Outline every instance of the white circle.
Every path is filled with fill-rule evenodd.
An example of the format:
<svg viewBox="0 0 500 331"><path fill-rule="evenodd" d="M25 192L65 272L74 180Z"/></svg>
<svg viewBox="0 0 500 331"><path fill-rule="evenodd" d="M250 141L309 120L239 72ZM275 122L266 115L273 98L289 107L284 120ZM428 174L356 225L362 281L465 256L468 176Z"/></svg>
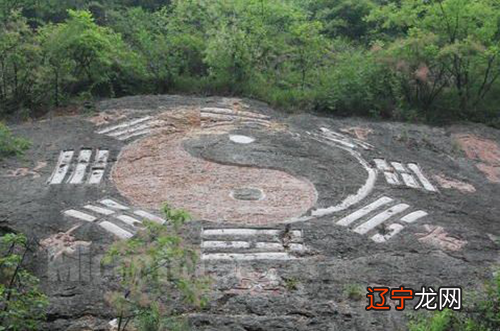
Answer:
<svg viewBox="0 0 500 331"><path fill-rule="evenodd" d="M254 142L255 140L254 138L242 135L230 135L229 138L231 141L240 144L249 144Z"/></svg>

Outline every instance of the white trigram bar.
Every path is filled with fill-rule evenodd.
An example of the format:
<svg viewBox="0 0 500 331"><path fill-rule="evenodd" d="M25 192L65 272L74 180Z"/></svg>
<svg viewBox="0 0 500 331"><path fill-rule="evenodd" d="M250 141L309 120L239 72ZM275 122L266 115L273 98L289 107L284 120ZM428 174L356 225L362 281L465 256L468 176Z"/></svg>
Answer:
<svg viewBox="0 0 500 331"><path fill-rule="evenodd" d="M393 172L385 171L384 174L385 177L388 184L389 183L391 185L400 185L400 182L397 173Z"/></svg>
<svg viewBox="0 0 500 331"><path fill-rule="evenodd" d="M422 184L425 189L429 191L436 192L437 192L437 190L424 175L420 168L417 164L413 163L409 163L407 166L417 177Z"/></svg>
<svg viewBox="0 0 500 331"><path fill-rule="evenodd" d="M103 228L109 232L122 239L127 239L133 237L133 234L121 228L114 224L107 221L105 221L99 224L102 228Z"/></svg>
<svg viewBox="0 0 500 331"><path fill-rule="evenodd" d="M264 229L203 229L203 236L245 236L268 235L278 235L281 233L280 230L268 229L270 230Z"/></svg>
<svg viewBox="0 0 500 331"><path fill-rule="evenodd" d="M372 212L380 207L385 205L393 201L394 200L388 197L382 197L376 201L360 209L338 221L337 224L343 226L349 226L349 225L363 217Z"/></svg>
<svg viewBox="0 0 500 331"><path fill-rule="evenodd" d="M121 216L116 216L116 218L129 225L136 227L137 225L141 225L142 223L141 221L129 216L125 215L119 215Z"/></svg>
<svg viewBox="0 0 500 331"><path fill-rule="evenodd" d="M125 129L108 133L109 136L116 137L116 138L120 136L125 135L150 128L150 123L148 122L149 123L142 124L135 126L129 127Z"/></svg>
<svg viewBox="0 0 500 331"><path fill-rule="evenodd" d="M68 216L89 222L93 222L98 219L97 218L91 215L75 210L67 210L63 212L63 214Z"/></svg>
<svg viewBox="0 0 500 331"><path fill-rule="evenodd" d="M201 109L201 112L205 112L218 114L235 115L252 118L266 119L270 119L270 117L265 115L244 111L233 111L235 110L224 108L209 107Z"/></svg>
<svg viewBox="0 0 500 331"><path fill-rule="evenodd" d="M398 162L391 162L391 164L394 168L396 171L401 172L407 172L406 168L404 167L402 163Z"/></svg>
<svg viewBox="0 0 500 331"><path fill-rule="evenodd" d="M66 151L62 151L59 156L57 164L53 173L50 178L49 177L48 183L52 185L55 184L60 184L63 182L66 175L70 166L74 153L74 151L70 150Z"/></svg>
<svg viewBox="0 0 500 331"><path fill-rule="evenodd" d="M104 175L106 169L107 163L107 161L109 157L109 151L107 150L97 150L96 156L92 168L90 176L88 182L90 184L99 184L101 181Z"/></svg>
<svg viewBox="0 0 500 331"><path fill-rule="evenodd" d="M164 224L166 221L166 220L162 218L147 212L142 210L135 210L134 213L135 214L143 218L160 224Z"/></svg>
<svg viewBox="0 0 500 331"><path fill-rule="evenodd" d="M110 199L104 199L100 201L100 203L110 208L120 210L127 210L130 208L125 206L124 206Z"/></svg>
<svg viewBox="0 0 500 331"><path fill-rule="evenodd" d="M399 204L386 210L378 214L366 222L360 225L354 229L354 232L361 234L365 234L367 233L391 218L395 215L400 213L404 211L410 207L409 205L405 204Z"/></svg>
<svg viewBox="0 0 500 331"><path fill-rule="evenodd" d="M372 240L378 243L382 243L387 241L399 233L404 229L404 226L403 226L399 224L396 223L392 224L388 227L389 233L384 235L380 234L375 234L377 235L372 236Z"/></svg>
<svg viewBox="0 0 500 331"><path fill-rule="evenodd" d="M131 138L143 135L149 134L151 131L151 129L149 128L143 130L137 131L123 135L122 135L116 138L119 139L117 140L124 141Z"/></svg>
<svg viewBox="0 0 500 331"><path fill-rule="evenodd" d="M374 159L375 164L379 170L385 171L389 171L389 172L393 170L393 168L389 166L385 159Z"/></svg>
<svg viewBox="0 0 500 331"><path fill-rule="evenodd" d="M407 223L412 223L428 215L428 213L424 211L417 211L412 213L411 213L403 217L400 221Z"/></svg>
<svg viewBox="0 0 500 331"><path fill-rule="evenodd" d="M86 173L87 168L89 164L92 154L92 149L82 149L79 154L76 167L75 168L72 174L68 180L69 185L70 184L81 184L84 180Z"/></svg>
<svg viewBox="0 0 500 331"><path fill-rule="evenodd" d="M205 241L203 242L202 243L202 248L205 249L229 249L227 248L236 249L246 249L250 248L250 243L245 241Z"/></svg>
<svg viewBox="0 0 500 331"><path fill-rule="evenodd" d="M115 211L108 209L96 206L91 205L87 205L82 208L84 208L91 211L104 215L108 215L107 216L115 213Z"/></svg>
<svg viewBox="0 0 500 331"><path fill-rule="evenodd" d="M419 184L418 183L414 177L408 173L400 173L401 177L402 177L403 181L407 187L416 188L420 188Z"/></svg>
<svg viewBox="0 0 500 331"><path fill-rule="evenodd" d="M244 254L232 253L215 253L211 254L202 254L202 260L211 260L242 261L265 260L293 260L298 259L294 256L290 255L287 253L248 253Z"/></svg>
<svg viewBox="0 0 500 331"><path fill-rule="evenodd" d="M145 116L147 117L131 120L133 121L126 122L103 129L99 131L96 132L99 134L106 134L113 131L129 127L149 120L152 118L149 116Z"/></svg>

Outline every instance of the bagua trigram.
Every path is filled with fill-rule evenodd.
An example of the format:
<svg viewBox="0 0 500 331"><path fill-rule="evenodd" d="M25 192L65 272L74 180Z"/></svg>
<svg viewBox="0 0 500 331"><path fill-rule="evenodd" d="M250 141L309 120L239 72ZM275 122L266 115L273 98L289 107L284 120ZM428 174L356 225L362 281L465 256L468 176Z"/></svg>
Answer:
<svg viewBox="0 0 500 331"><path fill-rule="evenodd" d="M383 172L388 184L397 186L403 184L408 187L417 189L422 188L431 192L438 192L437 190L425 176L417 163L409 163L405 166L402 162L392 162L389 164L385 159L374 159L374 162L378 169Z"/></svg>
<svg viewBox="0 0 500 331"><path fill-rule="evenodd" d="M87 222L94 222L110 233L121 239L127 239L132 237L139 229L143 228L143 220L147 220L162 224L166 222L164 219L149 212L143 210L130 207L110 199L103 199L97 203L89 204L77 209L69 209L62 212L65 216Z"/></svg>
<svg viewBox="0 0 500 331"><path fill-rule="evenodd" d="M154 128L165 124L165 122L154 118L150 116L144 116L146 117L137 118L129 120L103 128L97 131L98 134L103 134L121 141L125 141L132 138L137 137L143 136L151 133Z"/></svg>
<svg viewBox="0 0 500 331"><path fill-rule="evenodd" d="M103 178L106 170L110 151L105 149L96 149L95 154L93 149L89 148L82 148L76 158L75 150L65 150L60 153L57 163L53 172L47 183L51 185L66 184L99 184ZM92 156L94 155L93 163L92 160Z"/></svg>
<svg viewBox="0 0 500 331"><path fill-rule="evenodd" d="M270 117L265 115L255 113L246 111L238 111L226 108L207 107L201 109L200 114L202 125L202 127L207 128L224 125L233 125L235 124L260 126L267 127L271 126Z"/></svg>
<svg viewBox="0 0 500 331"><path fill-rule="evenodd" d="M342 226L349 227L352 231L362 235L371 235L371 239L378 243L382 243L388 241L402 231L406 225L410 224L428 215L425 211L419 210L407 213L411 207L407 204L395 202L392 198L386 197L382 197L377 200L362 208L357 210L337 221L336 224ZM384 225L391 220L394 220L389 226ZM382 229L384 231L377 231Z"/></svg>
<svg viewBox="0 0 500 331"><path fill-rule="evenodd" d="M202 241L201 245L202 251L202 260L208 261L213 260L243 261L264 260L290 260L297 259L299 255L304 254L307 250L303 242L302 230L292 230L244 228L207 228L202 230Z"/></svg>

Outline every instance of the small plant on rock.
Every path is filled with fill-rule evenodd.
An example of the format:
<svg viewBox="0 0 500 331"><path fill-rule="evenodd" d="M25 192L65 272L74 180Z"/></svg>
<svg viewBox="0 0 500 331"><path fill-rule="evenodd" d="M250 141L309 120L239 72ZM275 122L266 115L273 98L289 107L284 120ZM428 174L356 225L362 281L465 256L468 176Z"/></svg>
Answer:
<svg viewBox="0 0 500 331"><path fill-rule="evenodd" d="M116 322L118 331L126 330L130 327L143 331L181 330L186 328L180 315L185 312L185 307L199 308L205 305L204 293L207 283L206 279L196 276L196 269L198 258L196 252L188 246L180 235L181 228L190 218L188 213L165 206L163 211L169 221L164 225L145 221L146 228L131 239L115 243L109 251L105 259L104 264L113 264L119 280L119 285L117 289L109 294L107 298L116 313L117 318Z"/></svg>
<svg viewBox="0 0 500 331"><path fill-rule="evenodd" d="M3 157L12 156L17 156L22 155L25 150L29 148L30 144L27 140L20 138L16 138L11 132L7 126L0 122L0 161Z"/></svg>
<svg viewBox="0 0 500 331"><path fill-rule="evenodd" d="M360 285L358 284L348 284L347 286L346 284L344 291L344 295L348 297L349 299L357 301L360 301L364 296L365 289Z"/></svg>

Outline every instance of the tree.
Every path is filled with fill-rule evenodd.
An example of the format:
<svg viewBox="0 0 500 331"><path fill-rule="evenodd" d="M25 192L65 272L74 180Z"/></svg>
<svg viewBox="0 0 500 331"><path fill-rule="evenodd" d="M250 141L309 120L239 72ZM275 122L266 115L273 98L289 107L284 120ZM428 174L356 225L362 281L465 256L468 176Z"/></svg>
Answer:
<svg viewBox="0 0 500 331"><path fill-rule="evenodd" d="M31 244L24 235L8 234L0 238L0 330L11 331L21 331L38 330L41 322L45 317L45 312L48 305L47 297L38 289L39 280L25 269L26 258Z"/></svg>
<svg viewBox="0 0 500 331"><path fill-rule="evenodd" d="M133 324L143 330L159 331L167 329L171 330L182 322L179 316L178 304L182 303L196 307L201 307L206 303L202 293L207 284L206 280L196 276L197 258L196 252L187 246L180 234L180 230L185 222L189 220L189 214L181 210L174 210L166 206L162 209L168 220L168 224L162 225L152 222L145 222L146 228L138 233L134 238L114 244L110 249L104 263L114 265L119 279L119 288L108 295L108 300L115 310L117 315L118 331L126 330L128 325Z"/></svg>
<svg viewBox="0 0 500 331"><path fill-rule="evenodd" d="M8 20L0 24L0 113L5 112L11 113L14 110L21 108L25 106L29 107L37 103L40 94L35 90L40 58L40 49L34 38L32 31L27 24L26 19L21 16L19 12L12 12Z"/></svg>
<svg viewBox="0 0 500 331"><path fill-rule="evenodd" d="M456 95L457 107L463 116L475 116L480 106L500 76L500 2L493 0L434 0L430 1L414 0L403 0L399 3L392 3L378 8L371 13L369 20L378 22L382 29L397 26L403 33L402 37L390 44L389 53L394 59L393 71L402 74L408 83L406 88L412 88L415 97L423 100L423 106L429 109L440 94L444 92L452 92Z"/></svg>
<svg viewBox="0 0 500 331"><path fill-rule="evenodd" d="M113 95L113 82L120 75L120 69L128 64L129 54L120 36L108 28L98 26L89 11L75 11L69 10L69 20L63 23L46 25L40 32L40 38L46 67L50 69L52 78L51 82L55 104L58 105L63 91L62 86L67 86L64 92L75 94L83 92L90 92L95 95Z"/></svg>

